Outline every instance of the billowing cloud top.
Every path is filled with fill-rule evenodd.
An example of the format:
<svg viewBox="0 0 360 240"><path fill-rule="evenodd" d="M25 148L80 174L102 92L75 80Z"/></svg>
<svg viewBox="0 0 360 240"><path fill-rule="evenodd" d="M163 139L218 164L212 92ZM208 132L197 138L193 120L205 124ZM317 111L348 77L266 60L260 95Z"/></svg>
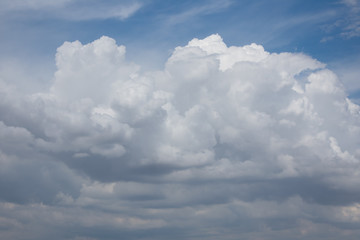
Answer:
<svg viewBox="0 0 360 240"><path fill-rule="evenodd" d="M241 47L227 47L219 35L212 35L204 39L193 39L185 46L176 48L161 71L143 73L138 65L125 60L125 46L118 46L112 38L104 37L85 45L78 42L66 42L58 48L56 56L57 69L50 91L24 96L19 94L6 80L1 82L0 97L0 200L1 223L8 227L1 233L13 239L21 239L26 232L18 229L36 228L29 239L43 239L57 233L60 239L117 239L121 236L129 239L182 239L216 239L222 233L221 239L231 239L234 235L244 239L254 239L265 235L269 239L288 239L290 235L302 234L302 240L330 229L337 238L345 232L355 237L358 230L348 230L360 221L359 161L360 155L360 107L349 100L336 75L315 59L300 53L269 53L260 45L252 44ZM61 231L71 228L77 235L67 235ZM96 234L88 229L100 229ZM145 238L139 237L139 229Z"/></svg>

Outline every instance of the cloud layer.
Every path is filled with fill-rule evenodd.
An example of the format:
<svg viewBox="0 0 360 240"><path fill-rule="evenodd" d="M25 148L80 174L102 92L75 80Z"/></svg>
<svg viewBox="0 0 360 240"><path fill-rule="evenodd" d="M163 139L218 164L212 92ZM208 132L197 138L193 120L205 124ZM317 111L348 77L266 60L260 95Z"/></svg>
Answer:
<svg viewBox="0 0 360 240"><path fill-rule="evenodd" d="M212 35L204 39L193 39L187 45L175 48L162 71L142 72L140 66L125 60L125 46L118 46L112 38L104 37L85 45L78 41L65 43L57 49L56 60L57 69L50 90L23 96L7 80L2 78L0 92L0 227L1 235L8 239L46 239L51 235L61 239L246 239L312 239L316 238L337 239L355 239L359 234L358 226L360 219L359 163L360 151L360 107L349 100L336 75L315 59L300 53L268 53L260 44L227 47L219 35Z"/></svg>

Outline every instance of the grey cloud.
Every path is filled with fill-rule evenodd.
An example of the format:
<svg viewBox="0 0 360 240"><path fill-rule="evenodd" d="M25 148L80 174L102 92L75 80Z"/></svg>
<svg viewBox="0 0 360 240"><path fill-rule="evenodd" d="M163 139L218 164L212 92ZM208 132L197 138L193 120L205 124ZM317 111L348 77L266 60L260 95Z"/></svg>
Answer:
<svg viewBox="0 0 360 240"><path fill-rule="evenodd" d="M55 162L52 159L33 152L28 152L24 155L18 154L18 156L10 155L0 152L2 170L0 170L0 198L2 201L22 204L43 202L41 203L53 205L56 200L56 196L60 193L68 194L74 197L78 197L80 193L82 179L75 175L73 171L66 167L63 163Z"/></svg>
<svg viewBox="0 0 360 240"><path fill-rule="evenodd" d="M139 66L126 60L126 49L110 38L104 37L85 45L77 41L65 43L58 48L56 56L57 69L52 86L47 91L23 95L5 81L1 82L0 99L0 165L0 215L1 233L12 239L21 239L24 233L21 229L35 229L27 239L44 239L55 234L60 239L146 239L171 239L241 239L287 239L293 235L300 239L313 239L319 236L336 239L348 234L346 239L354 239L358 232L354 227L360 220L359 160L360 107L349 100L337 76L322 63L303 54L266 52L262 46L255 44L239 47L227 47L218 34L201 40L193 39L185 46L176 48L162 70L154 72L141 72Z"/></svg>

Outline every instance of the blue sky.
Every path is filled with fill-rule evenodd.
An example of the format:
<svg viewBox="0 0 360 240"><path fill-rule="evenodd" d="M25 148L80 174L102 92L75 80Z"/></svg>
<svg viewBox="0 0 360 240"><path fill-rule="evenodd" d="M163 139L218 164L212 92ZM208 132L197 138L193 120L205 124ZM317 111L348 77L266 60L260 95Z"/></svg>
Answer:
<svg viewBox="0 0 360 240"><path fill-rule="evenodd" d="M0 5L0 239L110 240L121 239L148 240L175 239L272 240L305 239L356 240L360 234L360 105L360 2L356 0L200 0L196 1L154 0L1 0Z"/></svg>

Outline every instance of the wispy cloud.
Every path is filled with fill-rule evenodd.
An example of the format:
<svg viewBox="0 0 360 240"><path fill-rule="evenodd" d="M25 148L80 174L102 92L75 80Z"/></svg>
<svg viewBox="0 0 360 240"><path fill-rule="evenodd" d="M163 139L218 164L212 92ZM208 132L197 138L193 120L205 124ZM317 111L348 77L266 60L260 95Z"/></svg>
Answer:
<svg viewBox="0 0 360 240"><path fill-rule="evenodd" d="M360 4L359 0L344 0L343 2L348 8L348 13L346 19L345 17L345 22L341 36L348 38L356 37L360 36Z"/></svg>
<svg viewBox="0 0 360 240"><path fill-rule="evenodd" d="M173 25L188 21L195 17L206 15L218 12L228 8L229 7L233 4L233 1L229 0L220 0L218 1L212 1L203 5L197 6L186 10L182 12L171 15L166 22L169 25Z"/></svg>
<svg viewBox="0 0 360 240"><path fill-rule="evenodd" d="M41 17L52 18L57 18L75 21L97 19L105 19L114 18L122 20L129 18L142 7L142 3L137 1L121 1L104 3L98 0L83 1L81 0L66 0L46 1L42 0L26 1L20 1L17 0L13 1L4 1L0 3L1 11L0 9L0 14L11 14L15 12L27 13L30 12L27 16L38 16L32 13L40 13Z"/></svg>
<svg viewBox="0 0 360 240"><path fill-rule="evenodd" d="M58 16L62 18L73 20L77 20L100 19L106 19L113 18L122 20L126 19L130 17L137 11L142 7L142 4L138 2L124 2L120 3L105 5L97 5L95 2L93 5L81 4L67 7L64 11L60 12Z"/></svg>
<svg viewBox="0 0 360 240"><path fill-rule="evenodd" d="M324 37L320 42L324 42L340 37L346 39L348 39L360 36L360 0L344 0L339 3L345 7L344 11L337 11L341 13L337 20L331 24L324 25L324 29L329 35Z"/></svg>
<svg viewBox="0 0 360 240"><path fill-rule="evenodd" d="M31 10L38 9L36 10L42 9L57 8L62 7L68 3L73 2L75 1L73 0L55 0L51 1L43 0L4 0L0 2L0 12L12 11L17 10Z"/></svg>

